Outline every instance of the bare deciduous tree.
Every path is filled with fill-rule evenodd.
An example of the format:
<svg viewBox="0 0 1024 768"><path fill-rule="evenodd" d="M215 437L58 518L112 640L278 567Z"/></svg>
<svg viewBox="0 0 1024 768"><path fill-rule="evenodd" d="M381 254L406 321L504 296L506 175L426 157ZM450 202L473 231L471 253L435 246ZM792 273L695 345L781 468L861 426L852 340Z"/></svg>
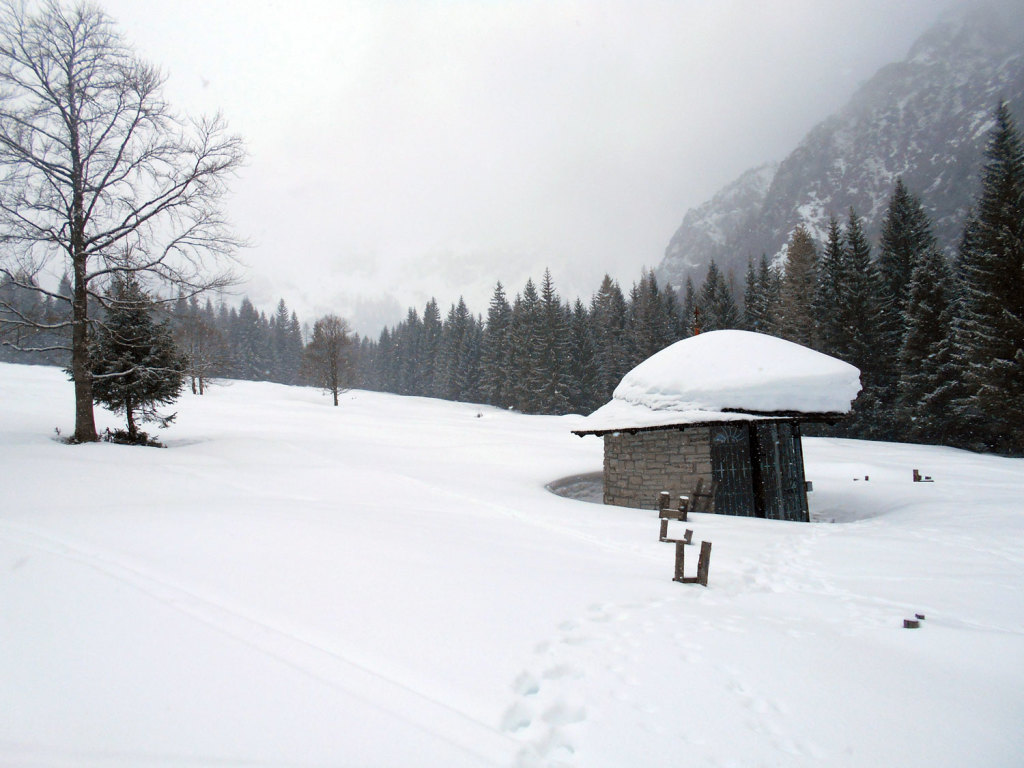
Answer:
<svg viewBox="0 0 1024 768"><path fill-rule="evenodd" d="M312 338L306 349L306 367L308 374L314 383L333 395L333 406L339 405L339 393L346 390L351 366L351 362L347 353L352 340L349 334L348 322L335 314L329 314L314 322Z"/></svg>
<svg viewBox="0 0 1024 768"><path fill-rule="evenodd" d="M69 8L50 0L34 11L22 0L0 0L0 275L13 284L70 304L70 319L51 325L71 328L71 371L75 387L76 413L74 441L96 440L88 351L90 299L102 302L103 289L114 275L134 275L138 280L175 285L188 296L230 283L232 257L240 242L232 236L219 207L228 181L244 160L244 148L239 137L229 134L221 117L195 120L180 118L160 96L164 75L138 58L100 7L84 3ZM61 296L34 279L48 266L71 275L71 297ZM7 322L38 328L38 320L7 309Z"/></svg>

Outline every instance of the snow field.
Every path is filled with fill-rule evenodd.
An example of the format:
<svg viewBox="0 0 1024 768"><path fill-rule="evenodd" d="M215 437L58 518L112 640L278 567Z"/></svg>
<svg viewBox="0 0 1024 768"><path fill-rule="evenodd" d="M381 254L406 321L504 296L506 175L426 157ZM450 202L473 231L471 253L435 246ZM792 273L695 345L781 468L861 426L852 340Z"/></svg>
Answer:
<svg viewBox="0 0 1024 768"><path fill-rule="evenodd" d="M571 417L527 417L486 407L352 391L336 409L315 390L239 381L178 402L178 424L162 434L166 451L110 445L66 446L52 439L55 425L70 432L71 386L56 369L0 364L0 766L617 766L1018 765L1024 750L1024 504L1024 462L939 448L837 440L804 441L813 518L838 522L802 524L695 515L688 526L713 545L709 588L672 583L673 547L658 543L656 513L565 500L543 489L547 482L601 468L601 442L570 435ZM916 611L928 616L918 631L900 628ZM929 485L909 482L913 467L937 480ZM102 426L118 426L117 418L99 411Z"/></svg>

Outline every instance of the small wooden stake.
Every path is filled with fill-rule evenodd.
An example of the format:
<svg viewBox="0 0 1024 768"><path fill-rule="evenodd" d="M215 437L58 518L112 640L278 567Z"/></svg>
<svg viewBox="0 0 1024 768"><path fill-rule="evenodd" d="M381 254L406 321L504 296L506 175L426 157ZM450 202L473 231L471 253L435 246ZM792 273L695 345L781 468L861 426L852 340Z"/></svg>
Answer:
<svg viewBox="0 0 1024 768"><path fill-rule="evenodd" d="M675 573L673 581L685 582L684 574L685 570L684 566L685 554L685 545L681 542L676 542Z"/></svg>
<svg viewBox="0 0 1024 768"><path fill-rule="evenodd" d="M685 542L676 540L676 553L674 581L682 583L698 583L707 587L710 562L711 542L702 541L696 577L686 577L684 564L685 556Z"/></svg>
<svg viewBox="0 0 1024 768"><path fill-rule="evenodd" d="M703 586L707 587L710 560L711 542L703 541L701 544L701 550L698 563L698 570L697 581Z"/></svg>
<svg viewBox="0 0 1024 768"><path fill-rule="evenodd" d="M688 545L692 543L693 530L686 528L683 538L680 540L668 538L668 519L662 519L660 525L659 541L667 543L681 543L685 545Z"/></svg>
<svg viewBox="0 0 1024 768"><path fill-rule="evenodd" d="M657 509L661 512L668 509L670 502L670 495L668 491L663 491L659 493Z"/></svg>

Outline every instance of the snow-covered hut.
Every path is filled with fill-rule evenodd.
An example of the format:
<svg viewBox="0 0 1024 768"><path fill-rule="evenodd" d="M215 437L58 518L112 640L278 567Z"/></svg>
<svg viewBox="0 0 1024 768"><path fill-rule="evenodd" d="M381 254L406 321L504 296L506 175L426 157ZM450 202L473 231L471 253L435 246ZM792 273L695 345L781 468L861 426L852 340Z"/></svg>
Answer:
<svg viewBox="0 0 1024 768"><path fill-rule="evenodd" d="M859 370L847 363L786 340L747 331L725 330L705 333L677 342L652 356L629 372L614 391L613 399L586 418L572 431L578 435L600 435L604 441L604 503L649 509L664 490L676 497L690 493L701 478L705 489L715 482L715 513L804 521L809 519L800 432L801 422L837 420L848 412L860 389Z"/></svg>

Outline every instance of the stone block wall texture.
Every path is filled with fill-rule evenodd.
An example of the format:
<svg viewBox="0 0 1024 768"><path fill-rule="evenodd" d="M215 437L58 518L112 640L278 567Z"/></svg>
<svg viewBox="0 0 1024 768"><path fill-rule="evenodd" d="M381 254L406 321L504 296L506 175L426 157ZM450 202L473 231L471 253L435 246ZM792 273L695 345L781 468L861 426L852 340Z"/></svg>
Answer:
<svg viewBox="0 0 1024 768"><path fill-rule="evenodd" d="M693 490L699 478L704 478L704 489L709 488L712 481L710 427L696 426L680 430L675 428L632 433L621 432L604 434L604 503L646 509L656 509L660 491L670 492L674 508L679 495L685 495Z"/></svg>

